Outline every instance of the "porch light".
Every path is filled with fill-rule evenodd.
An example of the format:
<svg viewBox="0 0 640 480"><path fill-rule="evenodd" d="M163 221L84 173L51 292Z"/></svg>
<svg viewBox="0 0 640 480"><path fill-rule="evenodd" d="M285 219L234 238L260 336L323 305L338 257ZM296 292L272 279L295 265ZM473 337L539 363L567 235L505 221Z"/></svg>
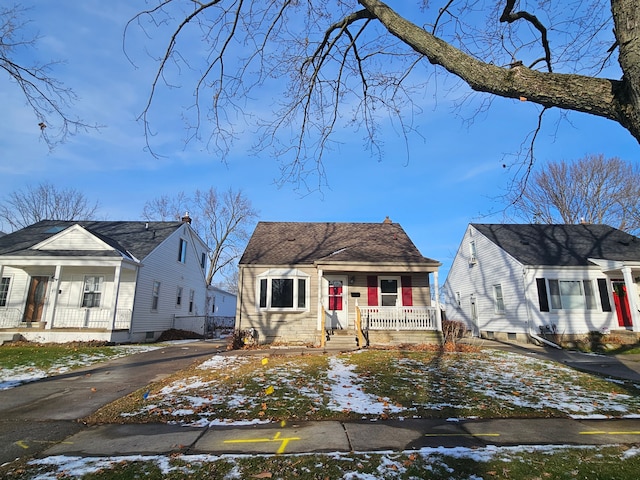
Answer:
<svg viewBox="0 0 640 480"><path fill-rule="evenodd" d="M349 277L349 284L352 285L355 283L355 275L354 277L353 275Z"/></svg>

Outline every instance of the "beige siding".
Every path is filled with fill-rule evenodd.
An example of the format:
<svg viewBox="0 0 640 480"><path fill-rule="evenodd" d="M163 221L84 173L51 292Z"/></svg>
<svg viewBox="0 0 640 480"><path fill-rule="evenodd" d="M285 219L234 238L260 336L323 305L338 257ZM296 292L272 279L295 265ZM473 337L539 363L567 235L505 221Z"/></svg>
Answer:
<svg viewBox="0 0 640 480"><path fill-rule="evenodd" d="M268 267L241 266L239 290L236 314L236 329L257 329L260 343L269 343L273 342L319 344L322 332L318 329L318 276L315 267L298 267L299 271L309 275L310 287L309 305L304 312L292 312L262 311L258 308L258 285L257 277L269 269ZM348 323L351 329L355 325L356 305L367 306L367 273L345 272L325 272L328 276L343 275L348 279L345 288L348 316ZM429 278L427 273L412 275L412 291L413 305L427 306L431 305L430 296ZM400 277L406 274L402 272L381 275L387 277ZM326 306L326 292L321 291L322 305Z"/></svg>

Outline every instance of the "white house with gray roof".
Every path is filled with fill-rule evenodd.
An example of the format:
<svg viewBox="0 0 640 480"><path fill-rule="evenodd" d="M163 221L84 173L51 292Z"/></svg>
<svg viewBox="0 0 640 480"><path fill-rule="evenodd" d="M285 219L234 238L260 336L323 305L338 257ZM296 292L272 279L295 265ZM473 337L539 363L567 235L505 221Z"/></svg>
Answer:
<svg viewBox="0 0 640 480"><path fill-rule="evenodd" d="M181 222L85 221L66 221L44 220L0 238L0 333L18 334L30 341L59 342L100 340L119 343L155 340L164 330L179 327L183 320L204 325L207 312L207 291L205 275L208 248L191 227L189 217L185 216Z"/></svg>
<svg viewBox="0 0 640 480"><path fill-rule="evenodd" d="M583 335L593 331L604 332L618 330L640 332L640 300L638 294L638 283L640 279L640 239L607 225L583 224L571 225L515 224L470 224L463 237L443 287L447 319L464 321L475 335L491 338L526 339L548 333L563 335Z"/></svg>

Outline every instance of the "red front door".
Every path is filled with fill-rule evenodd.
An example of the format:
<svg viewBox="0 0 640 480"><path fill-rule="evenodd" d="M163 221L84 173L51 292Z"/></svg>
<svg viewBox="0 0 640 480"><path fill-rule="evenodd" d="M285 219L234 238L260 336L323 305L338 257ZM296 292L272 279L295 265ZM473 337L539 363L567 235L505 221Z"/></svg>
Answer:
<svg viewBox="0 0 640 480"><path fill-rule="evenodd" d="M627 290L623 280L612 280L612 285L614 301L618 318L619 327L632 327L632 319L627 294Z"/></svg>

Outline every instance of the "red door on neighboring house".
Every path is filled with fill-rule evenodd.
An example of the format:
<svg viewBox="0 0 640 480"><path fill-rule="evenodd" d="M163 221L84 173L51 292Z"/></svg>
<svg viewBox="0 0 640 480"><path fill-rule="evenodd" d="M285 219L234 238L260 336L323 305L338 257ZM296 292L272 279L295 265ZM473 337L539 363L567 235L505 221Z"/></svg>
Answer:
<svg viewBox="0 0 640 480"><path fill-rule="evenodd" d="M37 322L41 320L46 296L48 280L48 276L35 276L31 278L25 309L24 316L24 322Z"/></svg>
<svg viewBox="0 0 640 480"><path fill-rule="evenodd" d="M626 286L623 280L612 280L612 284L613 294L616 311L618 318L619 327L632 327L632 318L629 305Z"/></svg>

